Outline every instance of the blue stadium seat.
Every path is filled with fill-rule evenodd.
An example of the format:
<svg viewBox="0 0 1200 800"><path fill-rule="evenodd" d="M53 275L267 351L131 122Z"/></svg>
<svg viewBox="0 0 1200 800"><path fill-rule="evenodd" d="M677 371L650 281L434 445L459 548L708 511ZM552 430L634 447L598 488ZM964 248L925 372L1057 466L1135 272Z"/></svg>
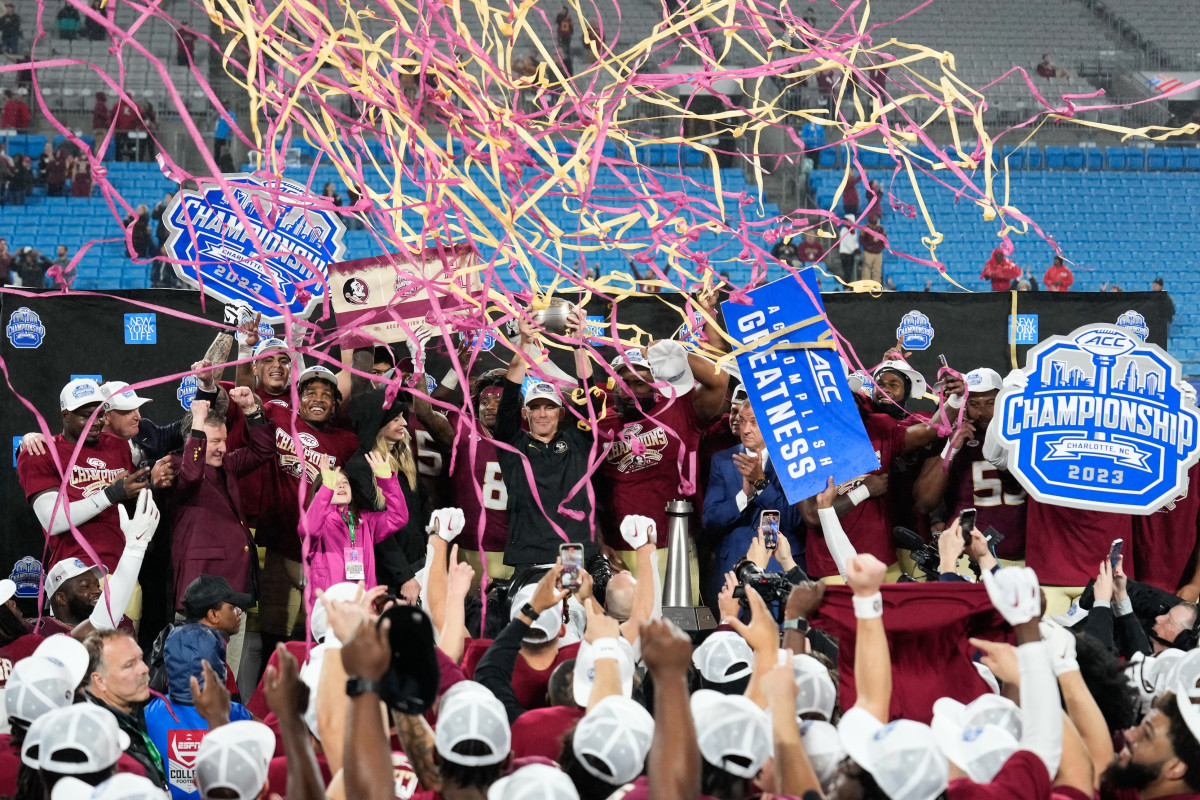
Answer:
<svg viewBox="0 0 1200 800"><path fill-rule="evenodd" d="M1027 164L1030 169L1041 169L1043 162L1043 155L1041 149L1035 145L1031 144L1027 146Z"/></svg>
<svg viewBox="0 0 1200 800"><path fill-rule="evenodd" d="M1184 169L1191 171L1200 170L1200 148L1189 148L1184 151Z"/></svg>
<svg viewBox="0 0 1200 800"><path fill-rule="evenodd" d="M1126 162L1125 149L1121 147L1110 146L1105 148L1106 158L1108 169L1113 170L1121 170L1126 168Z"/></svg>
<svg viewBox="0 0 1200 800"><path fill-rule="evenodd" d="M1084 168L1086 163L1088 153L1082 147L1068 146L1064 148L1064 168L1072 170L1080 170Z"/></svg>
<svg viewBox="0 0 1200 800"><path fill-rule="evenodd" d="M685 165L693 167L698 166L702 166L707 162L707 157L705 153L697 148L693 147L688 147L685 151Z"/></svg>
<svg viewBox="0 0 1200 800"><path fill-rule="evenodd" d="M663 159L662 163L667 166L673 166L678 167L680 164L680 145L676 144L663 145L662 154L663 152Z"/></svg>
<svg viewBox="0 0 1200 800"><path fill-rule="evenodd" d="M882 163L883 155L875 151L863 148L858 150L858 155L860 162L864 168L878 168Z"/></svg>
<svg viewBox="0 0 1200 800"><path fill-rule="evenodd" d="M1026 160L1026 152L1024 148L1009 145L1004 147L1003 155L1010 169L1021 169L1025 168Z"/></svg>
<svg viewBox="0 0 1200 800"><path fill-rule="evenodd" d="M1047 146L1044 151L1046 168L1052 170L1060 170L1066 168L1066 148L1059 146Z"/></svg>
<svg viewBox="0 0 1200 800"><path fill-rule="evenodd" d="M664 146L660 143L651 143L642 146L639 150L639 154L643 160L642 163L651 166L660 166L663 164L664 152L663 154Z"/></svg>
<svg viewBox="0 0 1200 800"><path fill-rule="evenodd" d="M822 167L835 167L838 162L838 150L831 147L825 147L819 151L819 165Z"/></svg>
<svg viewBox="0 0 1200 800"><path fill-rule="evenodd" d="M1154 171L1164 171L1167 167L1167 154L1165 148L1159 147L1155 147L1146 150L1146 165L1149 170Z"/></svg>
<svg viewBox="0 0 1200 800"><path fill-rule="evenodd" d="M1166 169L1173 171L1178 171L1184 169L1184 150L1179 147L1170 147L1166 149Z"/></svg>
<svg viewBox="0 0 1200 800"><path fill-rule="evenodd" d="M1129 146L1125 148L1125 159L1127 169L1134 170L1140 170L1144 169L1146 160L1146 153L1142 148L1134 146Z"/></svg>

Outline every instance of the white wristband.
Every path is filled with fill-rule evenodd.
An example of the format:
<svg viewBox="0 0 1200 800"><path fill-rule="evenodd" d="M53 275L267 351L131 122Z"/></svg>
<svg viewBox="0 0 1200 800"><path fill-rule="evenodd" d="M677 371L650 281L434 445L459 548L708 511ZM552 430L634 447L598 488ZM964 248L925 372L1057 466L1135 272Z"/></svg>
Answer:
<svg viewBox="0 0 1200 800"><path fill-rule="evenodd" d="M859 485L849 492L847 496L853 506L856 506L870 497L870 490L864 485Z"/></svg>
<svg viewBox="0 0 1200 800"><path fill-rule="evenodd" d="M957 455L961 448L953 448L952 450L953 437L948 437L941 454L941 458L944 460L949 459L953 459Z"/></svg>
<svg viewBox="0 0 1200 800"><path fill-rule="evenodd" d="M882 595L879 591L873 595L866 597L853 596L852 599L856 619L876 619L882 617Z"/></svg>
<svg viewBox="0 0 1200 800"><path fill-rule="evenodd" d="M945 405L952 409L958 409L962 406L963 400L962 395L954 394L945 399Z"/></svg>
<svg viewBox="0 0 1200 800"><path fill-rule="evenodd" d="M450 391L453 391L459 384L459 380L457 372L451 368L443 378L440 383L440 385Z"/></svg>
<svg viewBox="0 0 1200 800"><path fill-rule="evenodd" d="M255 347L247 344L240 340L239 339L238 350L238 360L244 360L252 358L254 354Z"/></svg>

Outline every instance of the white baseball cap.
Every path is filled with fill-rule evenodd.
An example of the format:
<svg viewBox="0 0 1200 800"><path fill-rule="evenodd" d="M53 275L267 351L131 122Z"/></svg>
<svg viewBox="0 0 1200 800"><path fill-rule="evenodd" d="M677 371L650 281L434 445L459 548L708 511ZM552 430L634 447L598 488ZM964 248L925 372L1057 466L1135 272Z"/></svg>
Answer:
<svg viewBox="0 0 1200 800"><path fill-rule="evenodd" d="M1020 740L1023 728L1023 719L1020 707L1010 699L996 694L983 694L966 705L950 697L942 697L933 704L934 724L940 718L947 724L959 730L990 724L995 725L1005 730L1016 740Z"/></svg>
<svg viewBox="0 0 1200 800"><path fill-rule="evenodd" d="M1185 655L1184 651L1171 648L1153 656L1145 656L1137 652L1128 662L1125 669L1127 681L1137 690L1142 711L1147 712L1154 698L1165 691L1172 685L1169 681L1174 667Z"/></svg>
<svg viewBox="0 0 1200 800"><path fill-rule="evenodd" d="M99 566L88 566L81 560L77 558L69 558L58 562L52 567L47 574L45 582L45 597L48 605L50 599L62 586L66 581L90 571L100 581L104 576L104 569Z"/></svg>
<svg viewBox="0 0 1200 800"><path fill-rule="evenodd" d="M556 405L561 407L563 402L559 393L555 386L551 383L547 381L538 381L530 386L525 395L524 405L528 406L537 400L544 399L550 400Z"/></svg>
<svg viewBox="0 0 1200 800"><path fill-rule="evenodd" d="M259 341L255 347L253 353L254 358L258 358L268 352L287 349L287 344L283 340L276 337L269 337Z"/></svg>
<svg viewBox="0 0 1200 800"><path fill-rule="evenodd" d="M137 395L135 391L127 389L128 383L120 381L110 381L100 386L101 391L106 400L106 407L112 410L127 411L139 408L146 403L153 401L149 398L144 398Z"/></svg>
<svg viewBox="0 0 1200 800"><path fill-rule="evenodd" d="M489 787L487 794L488 800L579 800L579 794L570 778L559 769L542 763L534 763L523 767L498 780Z"/></svg>
<svg viewBox="0 0 1200 800"><path fill-rule="evenodd" d="M773 752L773 744L769 719L765 711L743 695L728 695L702 688L692 695L690 704L693 717L696 723L698 744L702 757L710 764L738 777L755 778Z"/></svg>
<svg viewBox="0 0 1200 800"><path fill-rule="evenodd" d="M739 383L733 390L731 394L731 405L735 405L748 399L748 393L744 383Z"/></svg>
<svg viewBox="0 0 1200 800"><path fill-rule="evenodd" d="M511 732L505 707L486 686L473 681L460 681L448 689L442 696L434 735L436 748L442 759L459 765L472 767L493 765L502 762L511 753ZM454 749L467 742L478 742L486 745L487 752L479 755L457 753Z"/></svg>
<svg viewBox="0 0 1200 800"><path fill-rule="evenodd" d="M596 778L615 787L633 781L642 771L652 742L654 731L654 720L648 711L636 701L624 697L610 696L603 699L590 709L576 727L572 739L574 754L584 770Z"/></svg>
<svg viewBox="0 0 1200 800"><path fill-rule="evenodd" d="M336 389L338 385L337 376L329 369L320 365L315 365L307 368L302 372L296 385L301 386L311 379L319 379L328 382Z"/></svg>
<svg viewBox="0 0 1200 800"><path fill-rule="evenodd" d="M120 729L116 717L108 710L92 703L79 703L49 711L37 720L40 730L37 764L40 769L57 774L77 775L98 772L113 766L130 743L129 735Z"/></svg>
<svg viewBox="0 0 1200 800"><path fill-rule="evenodd" d="M259 722L244 720L224 725L211 731L205 736L196 752L194 771L195 784L203 796L218 788L231 790L236 793L237 800L252 800L258 796L267 780L269 763L274 754L276 742L274 734L269 727Z"/></svg>
<svg viewBox="0 0 1200 800"><path fill-rule="evenodd" d="M75 690L79 685L65 664L43 657L32 655L17 662L12 669L4 689L5 717L32 723L51 711L73 704ZM35 768L37 756L35 751L26 763Z"/></svg>
<svg viewBox="0 0 1200 800"><path fill-rule="evenodd" d="M836 727L829 722L818 720L805 720L800 722L800 731L803 748L826 795L830 795L835 782L839 765L845 756Z"/></svg>
<svg viewBox="0 0 1200 800"><path fill-rule="evenodd" d="M640 350L631 348L613 359L610 364L613 371L618 373L621 369L644 370L649 374L651 370L650 364Z"/></svg>
<svg viewBox="0 0 1200 800"><path fill-rule="evenodd" d="M38 657L45 658L62 665L67 669L74 686L81 684L86 676L90 658L86 648L81 642L66 634L55 634L46 638L38 645L33 654Z"/></svg>
<svg viewBox="0 0 1200 800"><path fill-rule="evenodd" d="M119 773L94 787L78 779L69 776L61 779L56 783L51 795L51 800L162 800L170 796L148 779L142 776L125 773Z"/></svg>
<svg viewBox="0 0 1200 800"><path fill-rule="evenodd" d="M325 641L329 632L327 610L321 598L317 597L314 602L313 608L310 614L310 627L314 641L320 643ZM360 584L353 582L340 582L333 585L323 591L323 596L333 601L348 602L355 600L358 595Z"/></svg>
<svg viewBox="0 0 1200 800"><path fill-rule="evenodd" d="M1177 687L1176 692L1182 692L1193 702L1200 702L1200 650L1195 649L1185 652L1181 658L1174 659L1171 669L1166 679L1166 685Z"/></svg>
<svg viewBox="0 0 1200 800"><path fill-rule="evenodd" d="M969 393L981 393L1001 389L1003 385L1003 380L999 373L989 368L978 368L969 372L963 379Z"/></svg>
<svg viewBox="0 0 1200 800"><path fill-rule="evenodd" d="M524 642L533 644L545 642L551 639L557 639L562 627L562 618L560 606L556 604L544 610L534 622L523 639ZM536 589L536 584L531 583L520 588L511 598L510 621L519 615L523 606L531 601Z"/></svg>
<svg viewBox="0 0 1200 800"><path fill-rule="evenodd" d="M95 403L105 403L106 399L96 381L89 378L71 380L60 392L60 406L61 410L75 411L84 406Z"/></svg>
<svg viewBox="0 0 1200 800"><path fill-rule="evenodd" d="M1022 725L1020 709L1010 700L994 693L981 696L967 705L948 697L940 698L933 706L934 715L931 727L939 746L950 762L955 764L977 783L990 783L1004 764L1019 747Z"/></svg>
<svg viewBox="0 0 1200 800"><path fill-rule="evenodd" d="M879 376L886 371L894 371L906 377L911 385L910 398L915 399L923 397L927 390L927 385L924 377L902 360L896 359L890 359L881 363L872 373L872 379L877 381Z"/></svg>
<svg viewBox="0 0 1200 800"><path fill-rule="evenodd" d="M8 578L0 579L0 604L6 603L10 599L15 596L17 587L15 582Z"/></svg>
<svg viewBox="0 0 1200 800"><path fill-rule="evenodd" d="M673 388L677 396L690 392L695 387L695 379L689 364L687 351L681 342L670 340L663 340L650 345L647 349L646 354L655 382L665 382Z"/></svg>
<svg viewBox="0 0 1200 800"><path fill-rule="evenodd" d="M899 719L885 725L863 708L857 706L847 711L840 720L838 729L843 747L848 755L872 776L881 789L893 800L933 800L947 789L949 774L948 762L940 749L930 727L915 721Z"/></svg>
<svg viewBox="0 0 1200 800"><path fill-rule="evenodd" d="M718 684L729 683L750 675L753 671L753 650L742 636L732 631L716 631L708 636L693 652L692 663L706 682Z"/></svg>
<svg viewBox="0 0 1200 800"><path fill-rule="evenodd" d="M633 678L635 667L635 658L631 644L622 636L602 638L590 643L585 640L579 643L573 675L573 696L577 705L584 708L588 707L594 681L595 665L598 660L607 659L616 659L618 668L622 695L627 698L632 696Z"/></svg>
<svg viewBox="0 0 1200 800"><path fill-rule="evenodd" d="M793 671L798 690L796 698L796 713L798 718L805 714L817 713L826 721L831 720L837 701L837 690L827 668L820 661L808 654L795 654L792 660Z"/></svg>

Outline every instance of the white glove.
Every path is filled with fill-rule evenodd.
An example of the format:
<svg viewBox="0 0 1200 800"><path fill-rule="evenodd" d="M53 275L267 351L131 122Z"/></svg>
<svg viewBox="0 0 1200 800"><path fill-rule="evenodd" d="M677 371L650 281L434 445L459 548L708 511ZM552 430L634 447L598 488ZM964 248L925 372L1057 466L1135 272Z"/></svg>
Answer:
<svg viewBox="0 0 1200 800"><path fill-rule="evenodd" d="M427 535L436 533L448 543L452 542L462 531L465 525L464 512L458 508L451 507L436 510L432 512L430 520L426 528Z"/></svg>
<svg viewBox="0 0 1200 800"><path fill-rule="evenodd" d="M124 505L118 504L118 512L120 520L120 526L125 537L125 547L142 553L146 552L160 521L160 514L149 488L145 488L140 491L136 501L134 514L131 518L126 511Z"/></svg>
<svg viewBox="0 0 1200 800"><path fill-rule="evenodd" d="M636 550L652 541L657 542L655 521L647 517L639 515L628 515L621 521L620 532L625 542L629 544L632 549Z"/></svg>
<svg viewBox="0 0 1200 800"><path fill-rule="evenodd" d="M1076 651L1076 640L1075 635L1065 628L1050 620L1044 620L1039 623L1041 635L1050 655L1055 674L1060 677L1067 673L1080 671Z"/></svg>
<svg viewBox="0 0 1200 800"><path fill-rule="evenodd" d="M1026 567L1005 567L994 573L989 570L983 570L982 577L992 603L1008 623L1014 626L1041 617L1041 602L1039 582L1033 569Z"/></svg>
<svg viewBox="0 0 1200 800"><path fill-rule="evenodd" d="M1028 386L1028 377L1024 370L1018 369L1013 369L1005 377L1002 382L1003 387L1008 388L1015 388L1022 389Z"/></svg>

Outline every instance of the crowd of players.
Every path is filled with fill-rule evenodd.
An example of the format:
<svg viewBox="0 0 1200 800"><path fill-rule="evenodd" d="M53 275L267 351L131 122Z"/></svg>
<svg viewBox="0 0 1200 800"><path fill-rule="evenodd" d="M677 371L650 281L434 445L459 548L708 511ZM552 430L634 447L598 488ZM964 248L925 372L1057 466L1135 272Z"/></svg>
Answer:
<svg viewBox="0 0 1200 800"><path fill-rule="evenodd" d="M469 349L439 383L425 386L421 345L398 364L388 350L360 352L343 372L295 363L289 342L242 332L236 379L225 383L219 355L194 362L198 391L185 418L160 426L141 414L147 400L121 382L70 381L60 393L62 433L24 437L17 474L48 539L44 617L24 619L11 582L0 582L0 645L11 748L0 747L0 793L25 798L87 796L80 780L106 797L356 797L535 798L823 796L928 800L939 797L1187 797L1200 790L1200 679L1196 492L1145 518L1067 509L1032 500L1004 467L1006 453L988 429L1003 377L987 368L941 374L935 389L893 349L869 376L849 375L880 469L795 505L787 502L746 391L729 371L673 340L625 350L607 365L576 347L572 378L546 359L547 342L572 343L585 327L577 309L556 336L523 319L508 367L474 374ZM661 617L668 501L690 500L691 582L722 623L698 645ZM174 619L145 653L132 632L143 616L142 589L169 583ZM954 635L962 603L984 597L994 604L993 623ZM947 626L932 644L906 635L911 616L944 616ZM884 585L914 577L932 584L899 603ZM970 680L930 689L959 659ZM957 520L971 508L976 521L964 531ZM889 641L884 620L906 634Z"/></svg>

